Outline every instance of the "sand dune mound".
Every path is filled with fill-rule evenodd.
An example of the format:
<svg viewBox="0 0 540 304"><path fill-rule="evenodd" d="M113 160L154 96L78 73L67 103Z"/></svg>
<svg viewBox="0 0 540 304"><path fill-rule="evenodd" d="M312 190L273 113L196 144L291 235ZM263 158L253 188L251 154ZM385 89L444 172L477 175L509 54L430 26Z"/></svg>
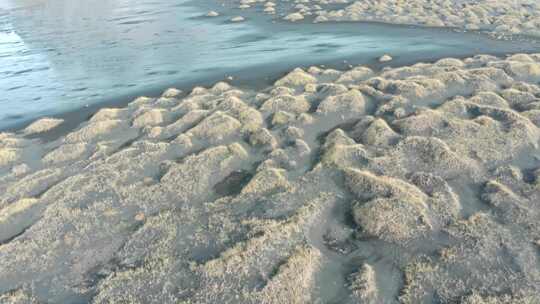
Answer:
<svg viewBox="0 0 540 304"><path fill-rule="evenodd" d="M306 72L298 68L288 74L284 77L275 82L275 86L296 87L300 86L304 86L308 84L315 83L317 82L317 78Z"/></svg>
<svg viewBox="0 0 540 304"><path fill-rule="evenodd" d="M42 133L50 130L55 128L64 122L63 121L62 119L45 118L37 121L31 124L27 127L25 128L23 132L28 135Z"/></svg>
<svg viewBox="0 0 540 304"><path fill-rule="evenodd" d="M270 98L263 103L260 110L264 112L274 112L282 111L291 113L296 114L308 112L310 108L310 103L306 100L305 96L279 95Z"/></svg>
<svg viewBox="0 0 540 304"><path fill-rule="evenodd" d="M346 71L318 68L296 69L267 88L257 91L241 90L222 81L209 88L197 87L188 93L170 89L158 98L140 97L121 109L103 109L66 135L45 143L35 135L50 130L50 124L37 121L30 132L0 133L0 303L350 303L532 303L540 297L538 261L540 238L540 149L540 89L537 68L540 56L519 54L506 58L480 55L462 60L453 58L380 71L358 66ZM296 8L306 19L328 3L354 5L351 1L311 1ZM264 6L266 1L243 2L251 7Z"/></svg>
<svg viewBox="0 0 540 304"><path fill-rule="evenodd" d="M0 166L5 166L16 161L17 160L19 156L19 152L15 149L3 148L5 149L0 150Z"/></svg>
<svg viewBox="0 0 540 304"><path fill-rule="evenodd" d="M198 124L187 132L187 136L192 136L196 138L212 141L218 140L235 134L237 130L241 127L241 123L234 118L222 112L218 111L203 120Z"/></svg>
<svg viewBox="0 0 540 304"><path fill-rule="evenodd" d="M353 113L364 113L366 106L366 102L362 94L357 90L353 89L345 93L328 97L321 102L317 108L317 112L322 113L334 113L338 112Z"/></svg>
<svg viewBox="0 0 540 304"><path fill-rule="evenodd" d="M411 183L395 178L383 176L376 176L369 172L352 169L348 169L344 172L347 187L354 193L358 200L353 205L353 215L356 222L367 235L375 236L388 241L402 241L417 237L424 233L438 228L457 216L460 209L460 204L455 193L442 178L425 173L417 173L411 176Z"/></svg>
<svg viewBox="0 0 540 304"><path fill-rule="evenodd" d="M368 153L363 145L357 143L351 138L341 129L336 129L326 137L322 152L321 163L327 166L334 166L340 168L346 168L360 165L364 162L366 162L369 157Z"/></svg>

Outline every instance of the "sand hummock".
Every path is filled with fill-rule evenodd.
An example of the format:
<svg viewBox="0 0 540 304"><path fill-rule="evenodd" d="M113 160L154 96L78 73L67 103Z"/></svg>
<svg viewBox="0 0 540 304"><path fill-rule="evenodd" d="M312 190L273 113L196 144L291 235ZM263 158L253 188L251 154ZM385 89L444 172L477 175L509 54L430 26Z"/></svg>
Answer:
<svg viewBox="0 0 540 304"><path fill-rule="evenodd" d="M51 130L57 127L63 123L63 119L49 118L44 118L34 122L25 128L23 131L26 135L29 135L43 133Z"/></svg>
<svg viewBox="0 0 540 304"><path fill-rule="evenodd" d="M103 109L66 135L47 143L34 136L56 124L43 120L18 133L0 133L0 303L428 303L537 303L540 296L539 244L540 229L540 54L519 54L504 58L482 55L464 59L453 58L378 71L361 66L342 71L319 68L295 69L267 88L256 91L221 82L209 88L197 87L187 94L171 88L158 98L140 97L121 109Z"/></svg>
<svg viewBox="0 0 540 304"><path fill-rule="evenodd" d="M241 22L245 21L245 18L241 16L237 16L233 17L229 20L232 22Z"/></svg>
<svg viewBox="0 0 540 304"><path fill-rule="evenodd" d="M379 58L379 62L383 63L392 61L393 59L390 55L386 54L384 55Z"/></svg>

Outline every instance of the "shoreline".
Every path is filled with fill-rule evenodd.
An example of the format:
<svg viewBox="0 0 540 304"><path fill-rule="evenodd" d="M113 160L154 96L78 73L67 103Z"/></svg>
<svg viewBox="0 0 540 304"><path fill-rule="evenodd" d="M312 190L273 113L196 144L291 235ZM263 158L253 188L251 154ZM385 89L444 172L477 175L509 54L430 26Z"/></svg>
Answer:
<svg viewBox="0 0 540 304"><path fill-rule="evenodd" d="M258 90L271 86L273 82L286 74L295 68L308 68L312 66L322 66L343 71L353 66L361 65L376 70L380 70L386 67L396 68L421 63L432 63L450 56L438 56L407 59L402 56L394 58L391 62L382 63L378 61L378 57L374 56L369 63L358 64L358 58L346 57L314 64L298 65L291 64L287 66L272 69L273 65L269 64L238 70L233 70L229 73L200 78L177 83L173 83L155 88L135 92L125 96L93 103L79 108L52 115L43 115L36 118L32 118L6 128L0 128L0 132L19 133L34 122L44 118L63 119L64 123L49 131L27 136L29 138L39 138L46 142L54 140L77 128L80 124L86 121L103 108L122 108L137 98L142 96L156 98L169 88L178 89L185 93L190 92L193 87L209 87L221 81L225 81L237 87ZM523 51L516 50L515 53L500 52L486 53L473 53L456 56L450 58L463 59L478 55L489 55L498 57L520 53L533 54L535 50ZM266 69L265 74L260 76L260 69ZM230 76L234 77L232 81L225 78ZM365 53L359 56L364 57ZM540 40L534 42L540 43Z"/></svg>
<svg viewBox="0 0 540 304"><path fill-rule="evenodd" d="M337 44L340 53L347 53L347 55L321 55L319 59L317 45L307 46L314 50L302 57L296 56L300 64L295 60L286 58L284 62L279 58L263 64L256 63L240 70L216 67L216 72L205 72L213 68L183 71L180 64L176 73L184 75L203 75L182 77L182 81L168 81L176 76L164 77L155 85L130 91L124 88L118 91L118 97L114 92L109 90L97 99L87 97L86 102L74 107L70 105L70 100L59 99L58 108L66 108L59 111L52 106L56 104L53 99L42 109L42 113L32 110L26 115L14 115L12 120L6 119L0 128L0 132L8 132L19 131L37 119L47 117L73 118L68 129L75 126L100 108L110 106L120 106L141 95L155 95L169 87L188 88L199 85L208 85L223 79L225 75L238 73L241 78L246 73L246 79L259 79L257 72L263 70L263 74L274 78L296 67L304 67L321 64L341 68L347 68L339 63L343 60L349 60L352 65L369 65L375 58L387 53L391 54L404 64L434 60L447 57L462 58L479 54L501 55L511 53L533 53L538 47L540 39L515 35L512 42L494 38L484 32L468 31L463 33L458 29L412 25L399 25L380 22L333 22L313 24L301 21L297 24L278 19L273 21L271 16L262 15L254 10L239 10L233 7L224 7L221 16L213 18L204 17L205 8L210 8L210 1L199 3L192 1L187 4L201 12L201 16L192 18L199 20L208 20L209 23L226 24L229 17L238 14L246 17L246 22L256 28L262 29L261 33L277 28L279 32L302 32L303 25L313 28L310 32L333 35L344 31L353 42L356 37L350 32L361 32L358 37L361 45L365 34L371 39L370 31L382 31L382 36L386 36L386 42L391 43L395 32L412 37L417 30L422 36L433 36L434 41L440 36L441 42L434 45L433 51L419 50L417 55L414 51L398 55L384 49L384 45L380 41L373 44L381 51L371 50L367 47L356 54L352 54L353 47L348 47L344 41ZM464 44L480 44L477 49L470 48L463 51L459 50L460 45L448 45L449 50L444 50L444 39L453 40L462 33L466 38ZM240 43L257 43L258 36L251 37L249 33ZM321 44L321 52L331 53L332 45ZM95 92L100 93L92 86L83 86ZM312 54L313 59L304 60ZM411 59L401 60L409 55ZM390 65L399 64L394 61ZM431 56L432 52L439 55ZM512 44L522 45L516 47ZM294 56L294 51L290 54Z"/></svg>

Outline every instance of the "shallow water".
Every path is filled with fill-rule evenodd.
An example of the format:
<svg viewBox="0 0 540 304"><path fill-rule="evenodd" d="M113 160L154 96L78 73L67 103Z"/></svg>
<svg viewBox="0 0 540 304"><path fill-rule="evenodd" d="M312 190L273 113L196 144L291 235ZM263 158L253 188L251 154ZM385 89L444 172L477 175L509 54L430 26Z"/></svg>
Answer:
<svg viewBox="0 0 540 304"><path fill-rule="evenodd" d="M449 30L419 28L359 23L337 24L321 24L302 26L280 22L273 23L272 17L240 11L219 4L215 1L157 0L88 1L84 0L3 0L0 11L0 130L43 115L52 115L98 103L125 98L129 95L141 94L200 79L221 78L239 71L255 67L255 76L260 77L296 66L327 62L340 62L345 59L354 64L374 64L380 55L390 52L396 60L392 64L434 59L449 56L461 57L478 53L500 53L524 51L534 51L537 47L535 42L517 41L496 41L475 33L456 33ZM247 22L234 24L227 21L234 15L247 16ZM216 18L203 17L210 8L223 14Z"/></svg>

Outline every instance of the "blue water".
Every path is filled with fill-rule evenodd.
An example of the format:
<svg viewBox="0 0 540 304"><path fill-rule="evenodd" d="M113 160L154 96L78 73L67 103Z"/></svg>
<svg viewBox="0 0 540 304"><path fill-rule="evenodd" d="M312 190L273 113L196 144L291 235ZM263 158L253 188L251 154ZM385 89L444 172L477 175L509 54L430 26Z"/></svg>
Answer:
<svg viewBox="0 0 540 304"><path fill-rule="evenodd" d="M294 25L278 21L273 23L271 17L223 7L215 1L159 0L0 0L0 130L43 115L52 115L151 89L162 88L191 80L214 76L225 76L236 71L258 66L287 67L348 59L351 63L374 63L376 58L385 53L390 53L397 59L418 60L451 56L462 56L480 53L498 53L537 50L536 42L496 41L475 33L458 33L448 30L427 29L360 23L336 24L310 24ZM215 18L203 17L210 8L222 12L222 16ZM236 15L247 16L245 23L231 23L227 20ZM262 67L259 75L267 73Z"/></svg>

